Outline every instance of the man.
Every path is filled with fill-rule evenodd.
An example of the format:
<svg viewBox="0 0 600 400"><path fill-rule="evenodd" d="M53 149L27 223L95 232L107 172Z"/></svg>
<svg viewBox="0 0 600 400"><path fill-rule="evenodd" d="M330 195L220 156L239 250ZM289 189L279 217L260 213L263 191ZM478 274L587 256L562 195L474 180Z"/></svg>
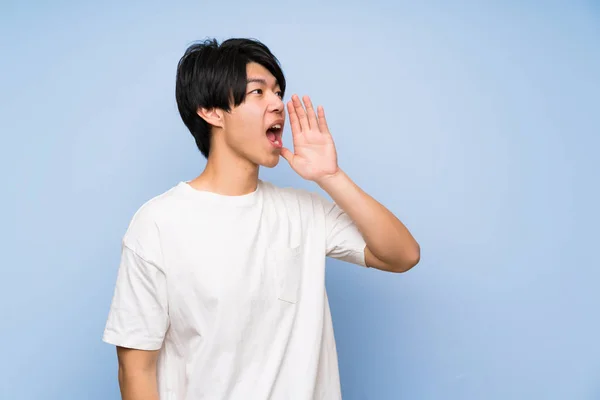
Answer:
<svg viewBox="0 0 600 400"><path fill-rule="evenodd" d="M335 146L321 106L315 110L309 98L294 95L287 104L294 150L283 147L285 78L277 60L263 43L246 39L231 39L219 44L212 39L189 47L177 66L176 97L180 115L208 163L198 178L178 184L145 204L136 212L123 239L122 253L115 291L103 340L117 346L120 388L124 400L271 399L341 399L336 348L325 284L325 256L391 272L405 272L419 261L420 247L403 224L380 204L360 189L338 166ZM283 156L298 175L319 185L333 199L333 203L312 192L277 187L258 178L260 166L275 167Z"/></svg>

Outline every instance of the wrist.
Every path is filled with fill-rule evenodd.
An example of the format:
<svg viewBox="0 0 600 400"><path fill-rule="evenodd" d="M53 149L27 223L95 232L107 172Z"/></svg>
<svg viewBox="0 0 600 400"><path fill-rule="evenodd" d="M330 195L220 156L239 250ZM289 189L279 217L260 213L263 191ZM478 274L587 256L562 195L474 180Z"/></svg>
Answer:
<svg viewBox="0 0 600 400"><path fill-rule="evenodd" d="M321 188L327 192L329 192L328 189L333 187L337 185L344 179L346 175L342 169L338 167L337 171L334 173L325 175L319 178L315 181Z"/></svg>

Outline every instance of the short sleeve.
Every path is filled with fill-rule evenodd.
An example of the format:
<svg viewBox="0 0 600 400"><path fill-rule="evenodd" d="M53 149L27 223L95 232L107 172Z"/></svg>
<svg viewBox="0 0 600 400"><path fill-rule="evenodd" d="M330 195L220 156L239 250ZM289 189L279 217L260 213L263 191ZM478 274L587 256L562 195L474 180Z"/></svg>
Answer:
<svg viewBox="0 0 600 400"><path fill-rule="evenodd" d="M325 220L326 238L326 254L330 257L366 267L365 254L366 243L357 227L348 214L343 211L338 205L322 197L318 196L318 198L323 207Z"/></svg>
<svg viewBox="0 0 600 400"><path fill-rule="evenodd" d="M143 350L160 350L168 325L168 316L166 282L164 274L159 268L143 258L127 246L123 245L120 265L111 306L102 341L119 346Z"/></svg>
<svg viewBox="0 0 600 400"><path fill-rule="evenodd" d="M169 325L167 287L166 275L161 263L160 243L156 224L143 213L138 213L134 218L123 240L120 261L115 288L103 337L103 341L118 346L143 350L157 350L161 348L165 334Z"/></svg>

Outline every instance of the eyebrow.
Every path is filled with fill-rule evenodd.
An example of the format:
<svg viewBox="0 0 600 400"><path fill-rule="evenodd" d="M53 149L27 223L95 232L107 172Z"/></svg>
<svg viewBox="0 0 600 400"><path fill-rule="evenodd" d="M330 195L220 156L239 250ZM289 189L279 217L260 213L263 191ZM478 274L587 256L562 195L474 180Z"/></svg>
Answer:
<svg viewBox="0 0 600 400"><path fill-rule="evenodd" d="M249 78L248 80L247 78L247 83L260 83L266 86L267 84L266 80L261 78Z"/></svg>
<svg viewBox="0 0 600 400"><path fill-rule="evenodd" d="M247 82L247 84L253 83L257 83L261 84L265 86L268 86L268 84L266 80L262 78L248 78L246 82ZM279 84L276 80L275 82L275 86L279 86Z"/></svg>

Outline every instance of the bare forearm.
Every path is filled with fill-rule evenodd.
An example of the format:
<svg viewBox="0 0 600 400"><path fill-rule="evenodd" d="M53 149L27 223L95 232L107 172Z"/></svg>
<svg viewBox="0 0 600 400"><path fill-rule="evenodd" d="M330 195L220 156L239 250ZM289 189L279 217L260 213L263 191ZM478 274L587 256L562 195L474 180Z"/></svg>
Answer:
<svg viewBox="0 0 600 400"><path fill-rule="evenodd" d="M357 226L367 244L368 249L372 252L375 257L385 263L390 270L403 271L409 269L419 261L420 251L418 244L404 224L385 207L355 184L343 171L339 170L336 174L318 181L319 186L328 193L336 204L347 213Z"/></svg>
<svg viewBox="0 0 600 400"><path fill-rule="evenodd" d="M119 373L119 381L122 399L125 400L159 400L156 372L155 370L146 370L128 371L120 368Z"/></svg>

